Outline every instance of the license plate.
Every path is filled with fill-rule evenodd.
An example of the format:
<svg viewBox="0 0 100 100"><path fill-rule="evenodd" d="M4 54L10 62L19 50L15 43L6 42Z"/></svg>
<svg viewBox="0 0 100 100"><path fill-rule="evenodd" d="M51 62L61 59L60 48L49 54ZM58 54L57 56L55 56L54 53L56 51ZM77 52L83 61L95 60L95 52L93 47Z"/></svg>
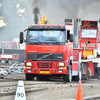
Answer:
<svg viewBox="0 0 100 100"><path fill-rule="evenodd" d="M41 74L49 74L49 71L40 71Z"/></svg>
<svg viewBox="0 0 100 100"><path fill-rule="evenodd" d="M86 57L89 55L93 55L93 54L92 50L83 50L83 56Z"/></svg>

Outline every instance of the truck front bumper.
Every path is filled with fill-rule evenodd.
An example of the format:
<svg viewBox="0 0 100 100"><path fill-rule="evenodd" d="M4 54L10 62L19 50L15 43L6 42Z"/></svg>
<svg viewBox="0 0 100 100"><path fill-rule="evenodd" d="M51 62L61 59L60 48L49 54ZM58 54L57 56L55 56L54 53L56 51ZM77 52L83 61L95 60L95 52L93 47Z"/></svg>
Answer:
<svg viewBox="0 0 100 100"><path fill-rule="evenodd" d="M25 69L25 73L28 74L32 74L43 75L47 75L60 74L61 75L62 74L66 74L67 73L67 69Z"/></svg>

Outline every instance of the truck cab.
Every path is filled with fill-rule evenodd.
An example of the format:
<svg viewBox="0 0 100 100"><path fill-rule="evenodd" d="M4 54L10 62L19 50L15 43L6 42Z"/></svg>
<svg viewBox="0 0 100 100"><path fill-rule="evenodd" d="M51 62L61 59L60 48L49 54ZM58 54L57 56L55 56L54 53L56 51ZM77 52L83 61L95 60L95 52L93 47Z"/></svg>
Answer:
<svg viewBox="0 0 100 100"><path fill-rule="evenodd" d="M71 63L73 59L72 54L73 56L73 33L71 33L73 26L72 28L72 24L61 25L53 24L36 24L34 25L30 25L27 29L26 41L25 54L25 68L26 80L31 80L35 77L39 78L37 79L47 78L52 76L53 77L59 77L63 76L63 80L66 81L70 81L72 80L71 71ZM23 43L23 32L20 32L20 43Z"/></svg>

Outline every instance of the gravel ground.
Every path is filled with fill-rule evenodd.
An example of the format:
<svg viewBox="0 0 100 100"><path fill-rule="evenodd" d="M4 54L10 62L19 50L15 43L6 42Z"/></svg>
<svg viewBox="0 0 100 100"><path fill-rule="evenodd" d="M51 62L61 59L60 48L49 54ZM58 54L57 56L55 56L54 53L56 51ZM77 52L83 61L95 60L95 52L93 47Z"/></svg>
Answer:
<svg viewBox="0 0 100 100"><path fill-rule="evenodd" d="M41 100L39 99L44 100L64 100L75 99L75 98L77 91L78 86L78 82L67 83L63 83L63 80L61 79L52 79L49 81L36 81L38 80L30 81L26 81L25 79L25 75L23 74L11 74L7 75L4 79L0 79L0 100L14 100L15 94L17 88L18 80L23 80L24 82L26 93L26 99L29 100ZM99 95L100 93L100 80L96 79L92 79L89 81L82 81L82 86L83 98L88 96ZM31 90L31 91L28 90L32 89ZM96 99L99 100L100 100L100 99Z"/></svg>

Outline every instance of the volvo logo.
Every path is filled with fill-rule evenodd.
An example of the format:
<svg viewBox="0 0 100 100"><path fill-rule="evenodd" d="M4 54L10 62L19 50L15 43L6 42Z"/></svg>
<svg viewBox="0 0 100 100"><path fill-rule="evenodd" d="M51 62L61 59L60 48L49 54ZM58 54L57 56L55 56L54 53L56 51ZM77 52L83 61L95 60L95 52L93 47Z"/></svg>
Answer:
<svg viewBox="0 0 100 100"><path fill-rule="evenodd" d="M40 58L37 59L39 60L43 58L45 58L53 54L51 53L52 54L44 55Z"/></svg>
<svg viewBox="0 0 100 100"><path fill-rule="evenodd" d="M45 58L49 56L47 55L43 55L42 59L43 58Z"/></svg>

